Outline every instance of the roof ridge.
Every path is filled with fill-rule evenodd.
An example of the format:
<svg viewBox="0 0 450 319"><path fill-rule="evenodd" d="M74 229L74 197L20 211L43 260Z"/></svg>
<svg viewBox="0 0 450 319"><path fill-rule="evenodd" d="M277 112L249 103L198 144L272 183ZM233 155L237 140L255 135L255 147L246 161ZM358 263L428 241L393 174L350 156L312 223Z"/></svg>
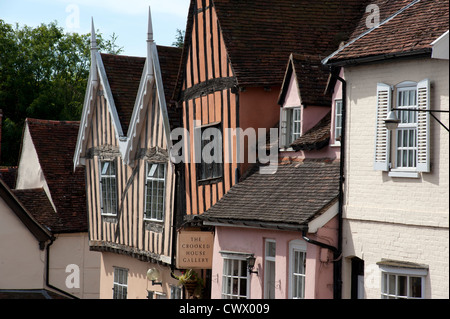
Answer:
<svg viewBox="0 0 450 319"><path fill-rule="evenodd" d="M26 122L34 124L40 124L47 125L51 124L53 125L57 124L66 125L79 125L80 123L80 121L61 120L52 120L44 119L30 118L26 118Z"/></svg>

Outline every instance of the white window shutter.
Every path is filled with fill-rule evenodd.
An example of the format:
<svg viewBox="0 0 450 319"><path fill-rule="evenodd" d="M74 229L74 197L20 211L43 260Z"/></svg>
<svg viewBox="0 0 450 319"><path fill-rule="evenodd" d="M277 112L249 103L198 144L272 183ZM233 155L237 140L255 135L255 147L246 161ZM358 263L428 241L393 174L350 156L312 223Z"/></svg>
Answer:
<svg viewBox="0 0 450 319"><path fill-rule="evenodd" d="M279 126L280 124L279 133L280 137L279 141L279 146L280 148L288 146L287 145L287 133L288 129L287 114L288 113L286 109L282 108L280 108L280 121Z"/></svg>
<svg viewBox="0 0 450 319"><path fill-rule="evenodd" d="M390 85L382 83L377 83L377 108L376 121L375 144L374 170L388 171L389 169L390 138L390 134L385 125L384 121L386 118L388 113L391 109L392 94L392 90Z"/></svg>
<svg viewBox="0 0 450 319"><path fill-rule="evenodd" d="M417 171L422 172L430 172L430 121L430 117L429 112L417 112ZM429 79L421 80L417 85L417 105L419 110L430 110L430 83Z"/></svg>

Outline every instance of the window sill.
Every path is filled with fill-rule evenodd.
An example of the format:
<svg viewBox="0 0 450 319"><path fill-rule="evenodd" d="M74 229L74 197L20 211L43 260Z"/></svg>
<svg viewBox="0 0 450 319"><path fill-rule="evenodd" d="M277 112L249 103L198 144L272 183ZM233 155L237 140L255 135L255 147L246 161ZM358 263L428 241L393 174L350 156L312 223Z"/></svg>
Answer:
<svg viewBox="0 0 450 319"><path fill-rule="evenodd" d="M390 172L389 170L388 176L393 177L414 178L419 178L419 173L415 171L405 171L395 170L391 170Z"/></svg>
<svg viewBox="0 0 450 319"><path fill-rule="evenodd" d="M280 150L278 151L283 152L294 152L294 149L291 147L282 148L284 147L278 149Z"/></svg>
<svg viewBox="0 0 450 319"><path fill-rule="evenodd" d="M338 141L337 140L334 144L330 144L330 147L341 147L341 143Z"/></svg>

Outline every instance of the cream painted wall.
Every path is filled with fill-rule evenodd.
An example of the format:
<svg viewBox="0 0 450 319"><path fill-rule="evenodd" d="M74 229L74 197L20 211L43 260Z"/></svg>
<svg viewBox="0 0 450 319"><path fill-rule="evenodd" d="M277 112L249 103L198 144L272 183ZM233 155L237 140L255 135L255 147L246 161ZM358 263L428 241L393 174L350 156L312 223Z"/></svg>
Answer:
<svg viewBox="0 0 450 319"><path fill-rule="evenodd" d="M45 262L45 251L41 251L37 240L4 201L0 197L0 289L42 289L44 286Z"/></svg>
<svg viewBox="0 0 450 319"><path fill-rule="evenodd" d="M344 257L357 256L365 261L365 290L366 298L380 298L380 271L376 263L383 258L419 263L429 265L429 274L426 279L426 298L449 298L449 232L449 134L431 117L431 172L422 174L418 179L411 178L389 177L387 173L373 170L375 120L376 112L376 89L377 81L394 85L406 80L417 82L426 78L431 79L431 109L449 110L449 61L423 58L370 64L345 68L345 75L348 91L346 161L345 165L346 173L344 217ZM345 259L343 273L343 297L350 298L350 260ZM436 115L448 126L449 122L448 112Z"/></svg>
<svg viewBox="0 0 450 319"><path fill-rule="evenodd" d="M114 271L115 267L127 269L128 271L128 294L127 299L147 299L148 291L152 291L165 294L168 300L170 297L170 285L178 286L178 281L170 276L171 271L169 267L149 262L141 261L135 258L129 256L113 253L104 252L101 254L100 287L100 299L112 299L113 295ZM161 276L162 286L158 285L153 285L146 277L147 270L154 267L160 271ZM180 275L180 271L176 271L175 275Z"/></svg>
<svg viewBox="0 0 450 319"><path fill-rule="evenodd" d="M95 299L99 298L100 284L100 272L101 252L89 251L88 238L88 233L75 233L71 234L58 234L55 241L50 247L50 284L71 294L79 298L86 299Z"/></svg>

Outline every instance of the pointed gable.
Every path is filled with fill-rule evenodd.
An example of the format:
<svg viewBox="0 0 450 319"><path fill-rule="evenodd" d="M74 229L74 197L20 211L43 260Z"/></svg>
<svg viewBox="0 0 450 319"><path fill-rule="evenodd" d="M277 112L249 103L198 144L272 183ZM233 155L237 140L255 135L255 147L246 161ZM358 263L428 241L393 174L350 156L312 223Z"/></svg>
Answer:
<svg viewBox="0 0 450 319"><path fill-rule="evenodd" d="M289 60L281 90L280 95L278 100L278 104L283 105L289 89L292 85L292 80L297 84L298 96L303 106L331 106L331 94L325 90L328 82L329 72L328 68L321 63L319 56L292 53L289 58Z"/></svg>

